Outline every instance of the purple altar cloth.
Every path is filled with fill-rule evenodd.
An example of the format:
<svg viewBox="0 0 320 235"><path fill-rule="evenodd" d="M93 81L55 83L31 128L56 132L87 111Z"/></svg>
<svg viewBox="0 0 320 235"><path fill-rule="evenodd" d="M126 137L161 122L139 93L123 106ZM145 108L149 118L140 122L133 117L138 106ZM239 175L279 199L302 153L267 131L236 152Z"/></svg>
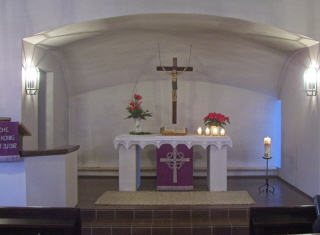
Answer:
<svg viewBox="0 0 320 235"><path fill-rule="evenodd" d="M20 160L19 151L19 139L18 130L19 122L1 121L0 122L0 161L18 161Z"/></svg>
<svg viewBox="0 0 320 235"><path fill-rule="evenodd" d="M157 148L157 190L193 190L193 147L189 148L185 145L179 144L175 149L169 144L165 144Z"/></svg>

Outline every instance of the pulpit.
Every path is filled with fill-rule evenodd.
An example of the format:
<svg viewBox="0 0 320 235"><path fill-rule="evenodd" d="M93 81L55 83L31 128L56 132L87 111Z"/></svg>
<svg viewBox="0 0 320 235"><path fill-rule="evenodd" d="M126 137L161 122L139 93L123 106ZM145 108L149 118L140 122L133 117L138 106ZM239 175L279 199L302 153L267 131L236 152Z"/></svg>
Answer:
<svg viewBox="0 0 320 235"><path fill-rule="evenodd" d="M77 178L77 151L80 146L64 146L60 148L40 150L23 150L23 136L31 136L30 131L22 124L18 122L12 122L8 120L0 122L0 188L4 190L0 190L0 206L35 206L58 207L72 207L76 206L78 201Z"/></svg>
<svg viewBox="0 0 320 235"><path fill-rule="evenodd" d="M141 150L147 145L154 145L158 148L165 144L168 144L175 148L179 145L184 145L189 149L195 145L199 145L207 150L207 183L209 191L227 191L227 146L232 147L232 141L230 137L226 136L204 136L192 135L178 136L148 135L132 135L124 134L116 137L113 141L115 148L119 148L119 191L137 191L140 185L140 156Z"/></svg>

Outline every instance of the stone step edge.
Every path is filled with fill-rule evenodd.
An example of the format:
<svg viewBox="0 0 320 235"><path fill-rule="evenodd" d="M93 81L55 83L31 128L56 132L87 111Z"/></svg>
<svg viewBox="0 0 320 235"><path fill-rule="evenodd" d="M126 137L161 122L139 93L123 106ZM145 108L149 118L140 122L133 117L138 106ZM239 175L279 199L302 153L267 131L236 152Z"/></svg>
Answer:
<svg viewBox="0 0 320 235"><path fill-rule="evenodd" d="M82 227L140 227L213 227L211 226L217 227L234 226L245 227L249 226L249 220L244 219L238 220L221 219L217 220L204 220L200 219L186 220L171 219L165 220L140 220L136 219L128 220L116 219L118 220L104 220L86 221L82 222Z"/></svg>

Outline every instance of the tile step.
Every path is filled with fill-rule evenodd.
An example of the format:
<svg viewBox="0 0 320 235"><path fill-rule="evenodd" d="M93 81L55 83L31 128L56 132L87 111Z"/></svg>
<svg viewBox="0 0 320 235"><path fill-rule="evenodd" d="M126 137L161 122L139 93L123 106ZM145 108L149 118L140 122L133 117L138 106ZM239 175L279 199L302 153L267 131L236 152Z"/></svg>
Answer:
<svg viewBox="0 0 320 235"><path fill-rule="evenodd" d="M90 209L81 211L82 231L82 235L110 234L114 235L119 234L123 235L128 234L133 235L137 234L141 235L145 234L152 235L162 234L171 235L179 234L188 235L206 234L223 235L249 235L249 210L241 208L231 209L214 209L210 208L204 209L164 209L154 208L152 209Z"/></svg>
<svg viewBox="0 0 320 235"><path fill-rule="evenodd" d="M217 219L219 220L204 220L200 219L190 220L174 220L176 219L170 220L124 220L120 219L118 220L105 220L89 221L83 222L82 225L84 227L92 226L93 227L103 227L107 226L126 227L130 226L130 227L134 226L139 227L165 227L169 226L174 227L183 227L204 226L249 226L249 221L244 219L240 220L232 220L232 221L227 219L223 220Z"/></svg>
<svg viewBox="0 0 320 235"><path fill-rule="evenodd" d="M237 221L223 220L109 220L107 221L98 221L86 222L82 224L82 235L109 234L119 234L123 235L127 234L131 235L140 234L138 235L149 234L155 235L159 234L174 235L178 234L191 235L203 234L210 235L249 235L249 222L242 220Z"/></svg>
<svg viewBox="0 0 320 235"><path fill-rule="evenodd" d="M111 220L126 219L133 220L131 219L150 220L169 220L167 219L176 220L178 219L183 220L194 220L198 219L211 220L227 220L225 219L233 220L237 220L242 219L249 220L249 209L238 208L234 209L174 209L93 209L81 210L81 218L82 222L88 221L103 220Z"/></svg>

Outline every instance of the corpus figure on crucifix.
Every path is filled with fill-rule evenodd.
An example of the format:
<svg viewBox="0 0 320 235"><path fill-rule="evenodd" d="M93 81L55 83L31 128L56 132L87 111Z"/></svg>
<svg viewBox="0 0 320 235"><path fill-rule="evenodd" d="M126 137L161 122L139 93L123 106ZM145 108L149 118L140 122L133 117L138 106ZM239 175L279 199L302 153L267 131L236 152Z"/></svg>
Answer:
<svg viewBox="0 0 320 235"><path fill-rule="evenodd" d="M177 114L177 88L178 90L177 81L177 77L178 75L183 73L186 71L193 71L193 67L178 67L177 64L177 58L173 58L173 65L172 67L166 66L167 67L159 66L157 67L157 71L161 71L161 70L165 71L168 75L172 76L172 123L175 124L176 124ZM172 71L173 72L168 72L168 71Z"/></svg>
<svg viewBox="0 0 320 235"><path fill-rule="evenodd" d="M166 71L164 67L162 67L163 71L167 72L166 73L167 74L172 76L172 101L177 101L177 92L178 88L177 81L177 75L182 74L187 68L186 66L182 72L178 72L176 68L173 68L172 72L168 72Z"/></svg>

